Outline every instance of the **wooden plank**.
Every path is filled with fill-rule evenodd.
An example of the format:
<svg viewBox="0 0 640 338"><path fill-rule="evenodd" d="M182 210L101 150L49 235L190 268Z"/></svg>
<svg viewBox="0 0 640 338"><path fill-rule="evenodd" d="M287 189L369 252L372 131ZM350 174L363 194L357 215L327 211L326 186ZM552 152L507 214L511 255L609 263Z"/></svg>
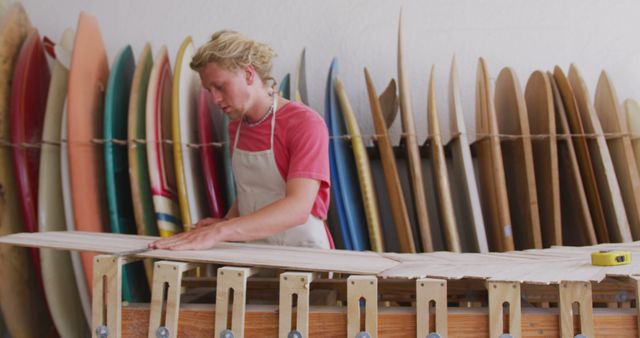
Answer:
<svg viewBox="0 0 640 338"><path fill-rule="evenodd" d="M510 334L510 337L517 338L522 337L520 289L520 283L516 282L488 281L487 286L489 297L489 329L490 337L500 337L503 333ZM508 318L508 330L505 332L504 318L505 319L504 307L506 303L509 309Z"/></svg>
<svg viewBox="0 0 640 338"><path fill-rule="evenodd" d="M423 278L416 280L416 309L417 337L428 337L431 333L436 333L443 338L447 338L448 328L448 320L447 289L447 280ZM431 314L431 302L434 302L435 311ZM430 321L432 316L435 318L434 322ZM429 329L432 325L434 330Z"/></svg>
<svg viewBox="0 0 640 338"><path fill-rule="evenodd" d="M637 166L640 173L640 104L636 100L632 99L626 99L624 102L625 113L631 139L634 154Z"/></svg>
<svg viewBox="0 0 640 338"><path fill-rule="evenodd" d="M194 269L196 265L187 263L164 261L155 262L154 272L154 276L152 284L152 296L150 305L149 332L148 338L155 338L159 336L170 338L177 338L180 304L180 299L182 284L182 279L184 272ZM165 292L167 297L165 303Z"/></svg>
<svg viewBox="0 0 640 338"><path fill-rule="evenodd" d="M226 337L235 337L244 338L246 299L246 285L248 277L254 274L255 270L248 268L223 267L218 269L218 282L216 286L216 300L215 307L216 311L215 322L215 336ZM231 316L229 321L229 311ZM228 304L231 300L232 304Z"/></svg>
<svg viewBox="0 0 640 338"><path fill-rule="evenodd" d="M433 246L427 208L427 204L422 173L420 156L418 146L416 131L411 104L409 86L404 63L402 24L402 13L399 20L398 33L397 58L398 77L400 108L402 123L403 137L410 174L410 179L417 222L420 232L420 236L423 252L429 252L433 251Z"/></svg>
<svg viewBox="0 0 640 338"><path fill-rule="evenodd" d="M452 138L448 146L452 154L452 168L454 172L456 191L460 205L457 211L460 217L458 224L458 230L461 235L470 237L469 242L473 243L474 251L484 253L489 251L478 190L464 118L458 78L455 56L451 64L449 88L449 115Z"/></svg>
<svg viewBox="0 0 640 338"><path fill-rule="evenodd" d="M633 276L631 279L634 284L635 292L635 303L636 309L637 327L639 328L638 337L640 338L640 276Z"/></svg>
<svg viewBox="0 0 640 338"><path fill-rule="evenodd" d="M595 337L594 332L593 318L592 297L591 284L587 282L561 282L559 286L560 300L559 305L561 334L563 338L567 338L574 337L578 334L582 334L587 337ZM574 316L579 315L580 329L578 333L574 326ZM573 308L575 302L579 307L579 313L574 313Z"/></svg>
<svg viewBox="0 0 640 338"><path fill-rule="evenodd" d="M631 310L619 309L621 310L597 309L594 313L594 324L596 337L602 338L638 337L635 311ZM489 324L488 312L486 308L474 309L456 309L450 308L448 316L448 337L475 338L490 337L488 332ZM213 328L214 312L213 307L208 304L187 304L180 308L179 337L211 337L215 334ZM343 308L312 307L310 311L310 337L347 337L346 319L347 315ZM416 338L416 314L411 308L397 309L387 309L381 308L379 314L379 337L397 338L401 337ZM532 309L524 308L522 316L522 337L560 337L558 309ZM278 321L277 306L267 306L249 305L247 311L245 334L250 337L278 337ZM123 335L129 338L147 338L148 306L140 303L124 307Z"/></svg>
<svg viewBox="0 0 640 338"><path fill-rule="evenodd" d="M518 79L514 71L507 66L499 73L495 86L495 107L498 133L506 137L501 144L510 211L516 249L542 248L542 243L534 167L533 160L533 155L526 107Z"/></svg>
<svg viewBox="0 0 640 338"><path fill-rule="evenodd" d="M606 72L602 71L597 85L594 105L604 133L610 135L605 138L608 145L623 201L632 237L636 240L640 239L640 178L637 165L634 157L627 122L624 116L614 87Z"/></svg>
<svg viewBox="0 0 640 338"><path fill-rule="evenodd" d="M586 139L585 130L577 100L571 84L560 67L555 66L554 71L554 76L563 100L565 110L567 114L567 119L569 124L582 177L589 208L597 237L598 242L609 242L610 238L603 208L604 207L596 181L596 176L595 169Z"/></svg>
<svg viewBox="0 0 640 338"><path fill-rule="evenodd" d="M285 338L293 334L297 334L296 337L305 338L309 338L309 304L310 284L313 280L313 273L288 272L280 274L279 316L279 332L278 337ZM296 295L297 302L295 305L296 326L292 325L293 306L292 301L293 295Z"/></svg>
<svg viewBox="0 0 640 338"><path fill-rule="evenodd" d="M559 175L563 178L560 183L561 203L562 210L561 215L564 230L567 234L563 236L564 245L593 245L597 243L597 240L585 190L573 140L567 119L567 113L554 76L549 71L548 76L553 91L557 133L563 136L557 141L559 166Z"/></svg>
<svg viewBox="0 0 640 338"><path fill-rule="evenodd" d="M556 119L554 107L554 100L550 81L546 73L536 70L530 77L525 88L525 99L530 130L534 164L537 198L539 205L539 218L541 227L543 247L549 247L553 245L562 245L562 235L559 168L558 163L558 149L556 137Z"/></svg>
<svg viewBox="0 0 640 338"><path fill-rule="evenodd" d="M377 285L378 279L374 276L350 276L347 281L347 292L348 296L347 303L347 337L360 337L362 332L366 333L367 337L378 338L378 300ZM361 311L362 307L361 300L364 300L364 324L362 321L362 315Z"/></svg>
<svg viewBox="0 0 640 338"><path fill-rule="evenodd" d="M589 138L589 146L597 179L596 180L600 194L607 225L611 240L617 242L630 242L632 238L626 213L620 189L618 185L618 179L614 169L610 153L605 140L602 128L589 97L590 97L585 83L579 71L576 66L571 64L568 77L574 91L580 114L584 124L585 133L593 135L593 138Z"/></svg>
<svg viewBox="0 0 640 338"><path fill-rule="evenodd" d="M438 114L436 102L435 79L435 66L432 66L429 83L427 112L429 135L431 142L431 164L433 168L433 179L437 196L437 202L439 213L440 224L447 244L448 251L457 252L461 252L461 248L458 230L456 226L456 219L453 207L451 192L444 151L442 138L440 130Z"/></svg>
<svg viewBox="0 0 640 338"><path fill-rule="evenodd" d="M479 58L476 80L476 132L479 138L476 142L481 201L485 224L488 229L490 250L495 251L509 251L514 250L513 235L505 177L502 154L499 140L495 109L491 92L491 85L485 59Z"/></svg>

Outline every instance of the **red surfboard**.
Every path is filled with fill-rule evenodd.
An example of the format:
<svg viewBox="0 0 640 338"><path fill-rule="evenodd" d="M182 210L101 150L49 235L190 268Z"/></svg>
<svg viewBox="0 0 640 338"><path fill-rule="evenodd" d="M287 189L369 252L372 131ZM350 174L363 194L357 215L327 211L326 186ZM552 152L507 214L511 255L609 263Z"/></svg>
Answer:
<svg viewBox="0 0 640 338"><path fill-rule="evenodd" d="M213 118L213 103L209 93L205 90L201 89L198 100L199 138L199 142L203 145L200 149L207 196L209 203L210 216L216 218L220 218L224 217L224 210L221 191L222 187L219 178L217 161L221 158L220 149L210 145L213 142L219 141L216 136Z"/></svg>

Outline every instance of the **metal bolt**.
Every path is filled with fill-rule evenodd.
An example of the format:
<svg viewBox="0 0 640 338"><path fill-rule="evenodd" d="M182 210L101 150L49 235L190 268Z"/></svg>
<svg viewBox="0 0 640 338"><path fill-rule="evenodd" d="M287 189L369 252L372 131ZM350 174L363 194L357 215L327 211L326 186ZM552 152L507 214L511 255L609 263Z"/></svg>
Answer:
<svg viewBox="0 0 640 338"><path fill-rule="evenodd" d="M441 338L441 335L435 332L431 332L433 333L429 333L427 337L428 338Z"/></svg>
<svg viewBox="0 0 640 338"><path fill-rule="evenodd" d="M574 337L576 338L587 338L587 336L583 334L579 334Z"/></svg>
<svg viewBox="0 0 640 338"><path fill-rule="evenodd" d="M106 326L102 325L101 325L97 327L95 332L96 332L97 337L102 338L107 338L108 336L108 329Z"/></svg>
<svg viewBox="0 0 640 338"><path fill-rule="evenodd" d="M499 338L512 338L514 337L510 334L508 333L504 333L500 335Z"/></svg>
<svg viewBox="0 0 640 338"><path fill-rule="evenodd" d="M357 333L355 338L370 338L370 336L368 332L362 331Z"/></svg>
<svg viewBox="0 0 640 338"><path fill-rule="evenodd" d="M293 330L288 333L287 338L301 338L303 337L301 333L297 330Z"/></svg>
<svg viewBox="0 0 640 338"><path fill-rule="evenodd" d="M160 326L156 331L156 337L159 338L168 338L169 336L169 329L163 326Z"/></svg>
<svg viewBox="0 0 640 338"><path fill-rule="evenodd" d="M232 331L228 329L221 331L220 336L220 338L234 338L234 335Z"/></svg>
<svg viewBox="0 0 640 338"><path fill-rule="evenodd" d="M288 277L285 276L285 277L282 278L286 281L287 279L288 281Z"/></svg>

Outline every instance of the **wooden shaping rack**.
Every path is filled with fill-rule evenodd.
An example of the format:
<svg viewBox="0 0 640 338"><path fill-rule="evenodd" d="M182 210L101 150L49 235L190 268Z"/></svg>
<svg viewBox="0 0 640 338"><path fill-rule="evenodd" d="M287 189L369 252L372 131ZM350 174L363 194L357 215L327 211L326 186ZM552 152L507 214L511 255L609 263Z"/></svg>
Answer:
<svg viewBox="0 0 640 338"><path fill-rule="evenodd" d="M640 247L640 243L606 244L589 247L565 247L517 252L478 254L457 254L446 252L423 254L400 254L322 250L233 243L224 243L208 251L173 251L155 250L128 256L120 253L145 247L154 237L78 232L44 232L30 234L22 233L0 237L0 244L106 253L95 258L93 275L92 332L94 337L439 337L640 337L637 300L640 283ZM143 258L155 258L151 304L122 304L121 275L124 265ZM590 253L596 250L624 250L632 252L632 264L612 267L595 267L590 264ZM189 272L205 264L216 264L216 276L195 277ZM200 268L200 274L205 275L206 268Z"/></svg>

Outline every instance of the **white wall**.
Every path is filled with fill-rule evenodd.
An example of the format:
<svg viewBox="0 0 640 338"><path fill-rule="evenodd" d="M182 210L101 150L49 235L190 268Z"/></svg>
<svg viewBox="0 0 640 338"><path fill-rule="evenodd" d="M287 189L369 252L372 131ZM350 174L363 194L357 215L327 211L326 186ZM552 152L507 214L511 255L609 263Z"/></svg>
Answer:
<svg viewBox="0 0 640 338"><path fill-rule="evenodd" d="M307 47L307 76L311 106L322 113L326 75L332 56L340 59L340 73L365 133L373 133L362 67L368 67L379 91L396 73L396 51L399 10L404 8L405 52L414 112L420 141L426 137L426 94L429 71L432 64L436 65L438 102L444 133L448 136L447 99L448 74L452 55L457 55L467 127L473 128L476 59L481 56L487 60L491 75L495 78L502 67L510 66L517 72L523 89L529 75L536 69L551 70L556 63L566 71L570 62L575 62L581 70L593 96L599 72L605 68L616 85L621 100L628 97L640 98L640 2L631 0L535 0L413 0L393 1L371 0L273 0L267 1L170 0L22 0L33 24L45 35L57 40L66 27L75 27L79 11L86 11L97 17L111 61L118 50L130 43L137 55L146 41L150 42L156 52L163 43L167 45L173 62L180 43L189 34L198 45L206 41L212 32L223 28L238 30L253 38L269 43L278 53L274 66L275 75L279 79L288 72L293 73L302 48ZM400 125L397 121L392 130L397 134Z"/></svg>

